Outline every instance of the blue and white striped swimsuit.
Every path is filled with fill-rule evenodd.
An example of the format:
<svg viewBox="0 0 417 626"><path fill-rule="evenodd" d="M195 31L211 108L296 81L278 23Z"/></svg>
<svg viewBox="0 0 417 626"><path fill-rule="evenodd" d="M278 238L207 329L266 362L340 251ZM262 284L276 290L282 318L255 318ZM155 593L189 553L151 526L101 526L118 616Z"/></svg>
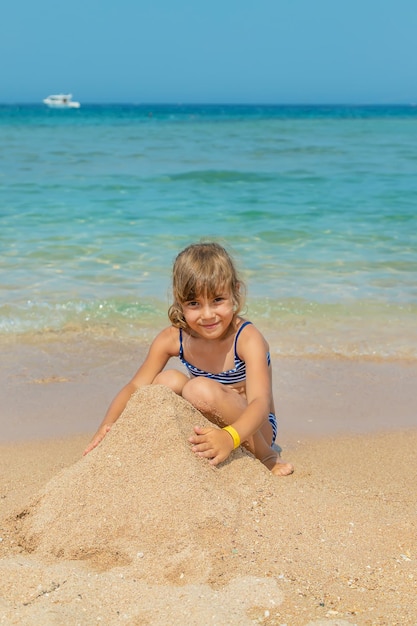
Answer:
<svg viewBox="0 0 417 626"><path fill-rule="evenodd" d="M182 329L179 329L179 340L180 342L179 357L181 361L189 371L191 375L195 377L202 376L223 384L232 384L241 383L246 380L246 365L244 361L239 358L237 351L237 341L240 334L244 327L252 323L247 321L241 325L236 334L234 342L234 363L235 367L220 373L211 373L200 369L190 363L184 358L183 347L183 340ZM276 416L271 412L268 417L273 431L273 435L272 444L275 443L277 432L277 423ZM268 351L267 358L268 367L270 364L270 354Z"/></svg>

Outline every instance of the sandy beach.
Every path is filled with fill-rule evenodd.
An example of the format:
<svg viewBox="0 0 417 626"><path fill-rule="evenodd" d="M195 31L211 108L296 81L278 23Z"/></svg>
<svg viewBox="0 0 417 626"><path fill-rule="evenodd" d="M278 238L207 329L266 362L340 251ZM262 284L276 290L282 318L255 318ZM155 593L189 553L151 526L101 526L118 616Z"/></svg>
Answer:
<svg viewBox="0 0 417 626"><path fill-rule="evenodd" d="M279 441L284 458L293 462L297 471L288 478L274 478L255 458L238 448L224 465L214 469L191 453L186 440L194 424L204 424L204 418L182 400L163 387L141 389L101 445L85 458L80 456L112 396L139 365L144 350L138 345L100 339L90 342L51 338L46 342L4 346L1 389L2 403L0 458L0 623L33 625L148 624L285 625L290 626L417 625L417 569L416 565L417 461L416 396L417 366L414 362L299 359L274 359L274 392L280 415Z"/></svg>

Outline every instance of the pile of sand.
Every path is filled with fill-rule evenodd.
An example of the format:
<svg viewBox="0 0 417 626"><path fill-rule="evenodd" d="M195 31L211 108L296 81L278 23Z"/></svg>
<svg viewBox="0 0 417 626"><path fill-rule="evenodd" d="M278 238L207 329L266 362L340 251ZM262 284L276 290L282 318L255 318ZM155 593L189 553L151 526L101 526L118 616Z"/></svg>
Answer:
<svg viewBox="0 0 417 626"><path fill-rule="evenodd" d="M224 568L224 561L237 556L246 574L259 572L260 561L268 556L268 549L260 546L274 542L268 531L268 519L275 478L253 457L241 449L234 451L227 462L215 468L193 454L187 441L195 424L205 425L206 420L184 400L165 387L151 386L136 391L125 411L99 446L71 467L61 472L50 481L30 505L15 516L13 522L15 541L26 551L42 557L87 561L97 572L129 564L137 577L152 583L219 582L226 583L231 569Z"/></svg>

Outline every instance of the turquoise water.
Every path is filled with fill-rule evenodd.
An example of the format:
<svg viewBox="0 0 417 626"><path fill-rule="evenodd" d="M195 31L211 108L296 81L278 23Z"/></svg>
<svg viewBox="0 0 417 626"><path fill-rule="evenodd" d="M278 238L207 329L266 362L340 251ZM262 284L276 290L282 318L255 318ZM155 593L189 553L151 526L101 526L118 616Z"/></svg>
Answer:
<svg viewBox="0 0 417 626"><path fill-rule="evenodd" d="M417 108L411 107L114 106L82 106L80 110L55 111L39 106L0 106L0 340L66 330L140 337L166 324L171 263L181 247L202 238L219 240L231 249L248 287L248 316L262 324L273 338L275 351L284 354L302 354L417 358Z"/></svg>

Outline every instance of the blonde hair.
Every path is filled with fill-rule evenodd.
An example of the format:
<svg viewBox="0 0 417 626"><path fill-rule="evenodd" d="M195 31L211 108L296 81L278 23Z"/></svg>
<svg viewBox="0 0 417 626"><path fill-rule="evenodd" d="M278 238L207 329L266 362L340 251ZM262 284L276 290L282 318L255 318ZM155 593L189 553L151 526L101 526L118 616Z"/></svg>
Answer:
<svg viewBox="0 0 417 626"><path fill-rule="evenodd" d="M191 244L177 255L173 267L172 279L173 297L174 301L168 311L169 318L173 326L185 329L187 325L183 315L182 304L195 299L202 295L214 297L223 289L230 290L234 309L234 318L238 315L244 304L244 284L240 279L232 259L226 250L218 242Z"/></svg>

